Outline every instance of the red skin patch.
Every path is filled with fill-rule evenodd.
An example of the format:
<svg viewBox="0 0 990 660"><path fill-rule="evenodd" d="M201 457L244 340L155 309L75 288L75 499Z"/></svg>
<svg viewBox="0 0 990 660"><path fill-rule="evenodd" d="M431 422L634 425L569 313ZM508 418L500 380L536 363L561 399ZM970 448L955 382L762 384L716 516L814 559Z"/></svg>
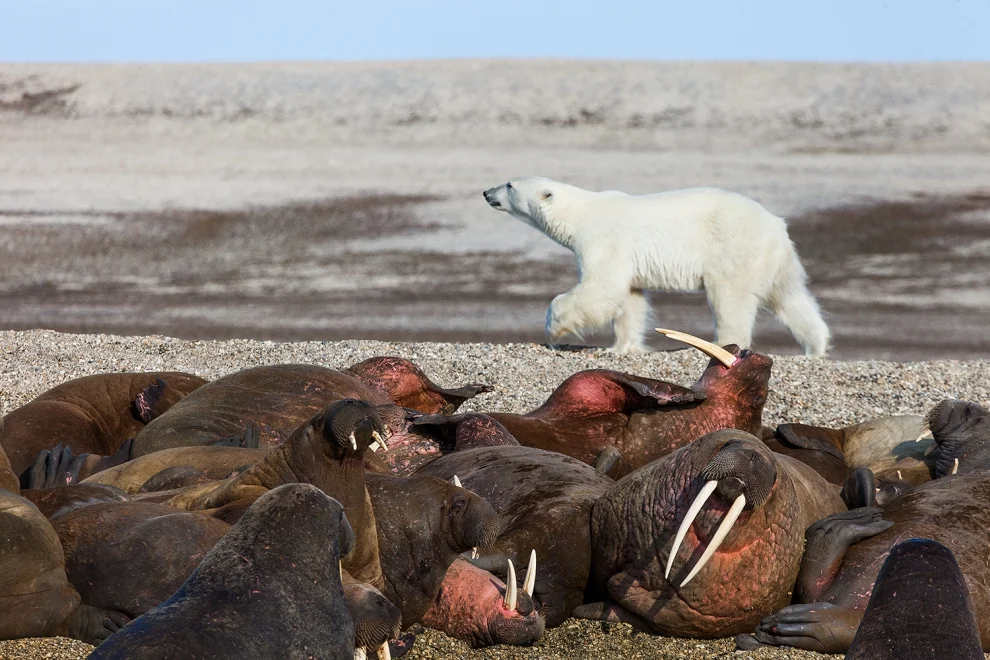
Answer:
<svg viewBox="0 0 990 660"><path fill-rule="evenodd" d="M534 607L532 600L520 586L517 590L517 611L507 611L504 606L505 584L492 574L475 566L459 557L447 571L436 600L423 619L422 624L477 647L499 644L526 644L541 638L544 627L543 621Z"/></svg>

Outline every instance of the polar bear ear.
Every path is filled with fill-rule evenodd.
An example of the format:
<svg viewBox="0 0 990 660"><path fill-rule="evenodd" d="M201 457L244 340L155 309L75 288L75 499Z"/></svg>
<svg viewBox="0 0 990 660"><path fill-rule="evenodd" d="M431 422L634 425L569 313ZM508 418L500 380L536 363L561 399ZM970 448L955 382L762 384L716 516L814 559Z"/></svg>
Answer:
<svg viewBox="0 0 990 660"><path fill-rule="evenodd" d="M552 191L548 190L544 190L540 195L540 199L544 201L548 200L552 198Z"/></svg>

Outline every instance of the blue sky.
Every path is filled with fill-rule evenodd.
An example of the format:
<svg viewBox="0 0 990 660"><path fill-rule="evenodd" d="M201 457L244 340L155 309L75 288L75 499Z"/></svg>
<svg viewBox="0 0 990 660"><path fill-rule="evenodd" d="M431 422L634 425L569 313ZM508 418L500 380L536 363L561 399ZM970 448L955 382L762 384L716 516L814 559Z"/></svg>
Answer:
<svg viewBox="0 0 990 660"><path fill-rule="evenodd" d="M170 61L383 60L462 57L567 57L648 59L879 61L990 60L990 0L598 0L490 0L417 1L413 0L274 0L266 3L249 0L0 0L0 61Z"/></svg>

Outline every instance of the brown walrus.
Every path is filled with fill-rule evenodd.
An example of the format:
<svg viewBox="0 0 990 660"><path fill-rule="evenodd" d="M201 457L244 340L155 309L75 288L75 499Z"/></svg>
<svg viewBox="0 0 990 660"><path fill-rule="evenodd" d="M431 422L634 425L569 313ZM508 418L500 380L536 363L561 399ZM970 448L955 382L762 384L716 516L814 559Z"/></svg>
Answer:
<svg viewBox="0 0 990 660"><path fill-rule="evenodd" d="M604 448L613 447L619 451L618 463L607 474L618 478L715 430L733 428L756 434L760 434L763 407L767 398L772 361L769 357L733 346L722 348L688 335L673 333L673 337L688 342L713 358L703 374L691 389L669 383L608 370L580 371L564 381L540 408L526 414L489 413L523 445L565 454L593 465Z"/></svg>
<svg viewBox="0 0 990 660"><path fill-rule="evenodd" d="M250 503L266 492L285 483L310 483L336 499L344 506L356 535L355 549L344 561L343 568L356 580L380 589L383 585L374 512L365 484L364 455L369 446L383 437L385 430L374 406L364 401L345 399L331 404L295 430L282 445L272 450L262 459L235 477L187 489L168 499L165 504L179 509L209 512L229 521L236 518L224 515L225 510L243 511Z"/></svg>
<svg viewBox="0 0 990 660"><path fill-rule="evenodd" d="M472 563L505 579L507 560L511 560L516 567L528 567L531 552L535 551L539 566L532 596L549 627L559 626L583 602L591 565L592 542L589 522L593 504L616 483L588 465L568 456L529 447L498 446L457 451L436 460L421 469L419 473L445 479L458 478L460 483L489 502L500 516L500 532L495 542Z"/></svg>
<svg viewBox="0 0 990 660"><path fill-rule="evenodd" d="M773 452L751 434L736 430L721 430L709 434L623 478L594 505L591 524L593 549L592 586L615 604L590 604L577 608L573 615L585 618L626 621L661 634L689 637L714 638L752 629L762 617L788 603L804 550L804 531L813 521L846 508L835 487L803 463Z"/></svg>
<svg viewBox="0 0 990 660"><path fill-rule="evenodd" d="M230 437L239 437L252 427L257 429L261 446L280 444L296 428L333 401L347 398L360 399L376 405L398 403L389 396L394 394L400 401L422 404L426 413L451 409L474 393L486 391L486 386L469 386L456 390L443 390L431 382L410 362L396 358L373 358L340 371L319 366L297 364L253 367L230 374L208 384L152 422L137 435L131 455L137 457L171 447L209 445Z"/></svg>
<svg viewBox="0 0 990 660"><path fill-rule="evenodd" d="M198 376L182 372L100 374L74 379L54 387L6 415L0 424L0 444L7 454L15 474L19 476L34 465L40 453L48 451L60 444L76 456L76 462L70 474L74 482L129 457L129 450L122 455L113 456L148 423L162 414L181 399L207 382Z"/></svg>
<svg viewBox="0 0 990 660"><path fill-rule="evenodd" d="M160 606L131 622L94 651L92 660L198 658L269 658L353 660L355 647L353 622L345 603L339 564L355 542L342 506L312 485L295 483L278 487L259 497L238 522L213 548L179 590Z"/></svg>
<svg viewBox="0 0 990 660"><path fill-rule="evenodd" d="M110 485L132 494L140 492L148 481L163 471L172 468L187 468L206 481L223 480L242 467L253 465L269 453L270 447L260 448L209 446L195 446L193 447L177 447L154 452L100 472L86 479L81 483ZM165 488L145 488L144 490L162 490ZM173 483L172 488L179 487Z"/></svg>

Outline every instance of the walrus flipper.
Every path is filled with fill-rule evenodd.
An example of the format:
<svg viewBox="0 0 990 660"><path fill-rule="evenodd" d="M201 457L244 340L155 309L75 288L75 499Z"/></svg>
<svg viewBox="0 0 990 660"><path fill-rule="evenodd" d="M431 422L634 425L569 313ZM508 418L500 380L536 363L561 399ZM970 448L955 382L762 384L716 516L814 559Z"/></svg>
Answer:
<svg viewBox="0 0 990 660"><path fill-rule="evenodd" d="M84 453L74 457L70 446L59 443L53 450L41 450L32 466L20 476L21 488L30 489L54 488L78 483L80 479L80 471L89 454Z"/></svg>
<svg viewBox="0 0 990 660"><path fill-rule="evenodd" d="M753 650L762 646L787 646L825 654L842 654L849 648L855 636L862 614L859 610L835 606L829 603L815 603L791 605L763 619L753 635L746 634L736 636L735 640L738 648L745 650Z"/></svg>
<svg viewBox="0 0 990 660"><path fill-rule="evenodd" d="M660 406L684 404L703 401L707 398L704 393L672 383L636 376L622 372L609 370L608 376L632 395L626 405L625 413L629 413L635 410Z"/></svg>
<svg viewBox="0 0 990 660"><path fill-rule="evenodd" d="M596 456L593 466L597 471L607 476L618 465L622 458L621 454L617 448L613 446L606 446Z"/></svg>
<svg viewBox="0 0 990 660"><path fill-rule="evenodd" d="M155 382L144 389L136 396L133 405L137 418L147 424L164 412L170 406L166 405L161 405L164 399L167 384L162 378L156 378Z"/></svg>
<svg viewBox="0 0 990 660"><path fill-rule="evenodd" d="M840 447L839 437L842 431L825 427L819 427L797 423L779 424L774 434L778 441L787 446L808 450L823 451L845 462L845 457Z"/></svg>
<svg viewBox="0 0 990 660"><path fill-rule="evenodd" d="M118 631L131 621L131 617L122 612L102 609L86 605L79 605L69 616L66 622L68 636L91 645L96 646Z"/></svg>
<svg viewBox="0 0 990 660"><path fill-rule="evenodd" d="M441 388L431 383L430 389L438 394L445 400L446 404L442 412L446 414L451 414L457 410L464 402L475 397L480 394L494 391L494 387L486 384L467 384L458 388Z"/></svg>
<svg viewBox="0 0 990 660"><path fill-rule="evenodd" d="M877 507L877 490L875 474L868 468L863 467L855 470L848 475L841 489L840 496L850 510L873 507Z"/></svg>
<svg viewBox="0 0 990 660"><path fill-rule="evenodd" d="M211 443L211 446L226 447L237 447L255 449L259 447L260 437L260 428L255 424L249 424L240 436L231 436Z"/></svg>
<svg viewBox="0 0 990 660"><path fill-rule="evenodd" d="M821 599L841 566L842 560L848 547L854 543L876 535L892 527L894 523L882 519L882 509L864 507L831 515L812 524L805 533L806 545L794 591L794 603L814 603Z"/></svg>

